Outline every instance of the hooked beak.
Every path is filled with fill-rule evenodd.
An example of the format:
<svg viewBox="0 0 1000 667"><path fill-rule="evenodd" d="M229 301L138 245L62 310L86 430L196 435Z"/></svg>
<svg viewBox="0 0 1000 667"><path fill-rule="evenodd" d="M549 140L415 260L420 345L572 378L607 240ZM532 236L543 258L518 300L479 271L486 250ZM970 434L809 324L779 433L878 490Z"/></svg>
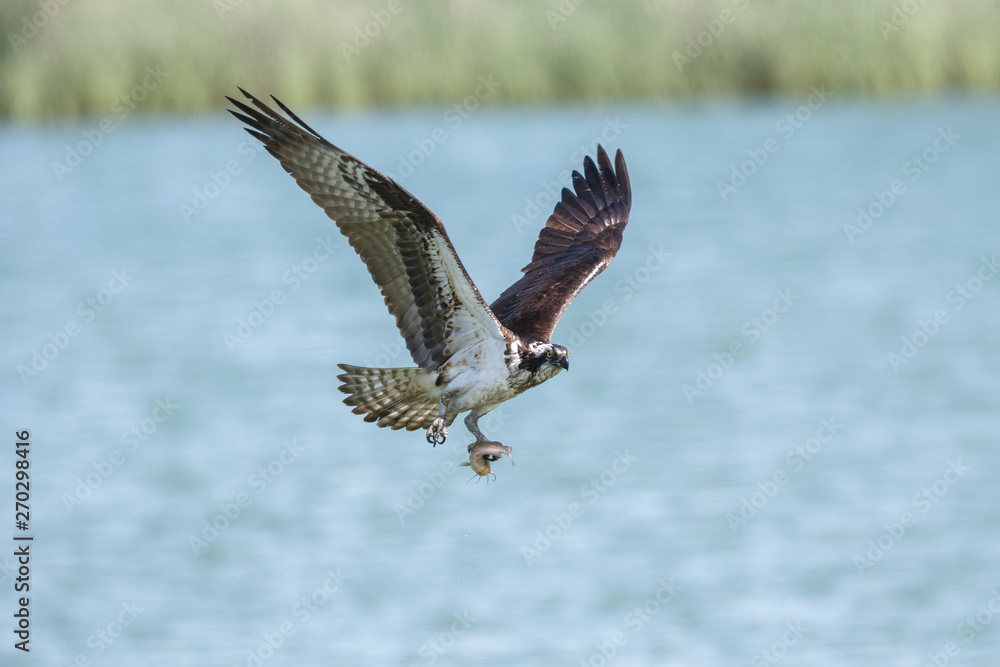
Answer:
<svg viewBox="0 0 1000 667"><path fill-rule="evenodd" d="M557 365L568 371L569 369L569 365L568 356L563 356L556 361Z"/></svg>

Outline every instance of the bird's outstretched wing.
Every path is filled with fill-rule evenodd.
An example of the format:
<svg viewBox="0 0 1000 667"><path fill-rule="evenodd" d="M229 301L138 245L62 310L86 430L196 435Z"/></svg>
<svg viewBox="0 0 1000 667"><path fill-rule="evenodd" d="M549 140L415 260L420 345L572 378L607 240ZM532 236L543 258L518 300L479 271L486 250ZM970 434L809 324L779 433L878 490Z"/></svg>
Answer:
<svg viewBox="0 0 1000 667"><path fill-rule="evenodd" d="M283 117L244 90L239 89L254 106L226 97L239 111L230 110L265 147L336 224L365 263L392 314L415 363L428 370L437 369L456 352L489 339L504 339L508 334L490 310L461 263L439 219L397 183L325 140L277 99L271 98L290 118Z"/></svg>
<svg viewBox="0 0 1000 667"><path fill-rule="evenodd" d="M516 335L548 342L560 317L579 292L610 263L619 249L630 211L631 193L627 169L621 150L616 153L614 169L603 147L598 146L597 165L588 155L584 162L584 176L574 170L572 177L575 193L566 188L539 235L531 261L522 271L525 275L508 288L490 307L501 323Z"/></svg>

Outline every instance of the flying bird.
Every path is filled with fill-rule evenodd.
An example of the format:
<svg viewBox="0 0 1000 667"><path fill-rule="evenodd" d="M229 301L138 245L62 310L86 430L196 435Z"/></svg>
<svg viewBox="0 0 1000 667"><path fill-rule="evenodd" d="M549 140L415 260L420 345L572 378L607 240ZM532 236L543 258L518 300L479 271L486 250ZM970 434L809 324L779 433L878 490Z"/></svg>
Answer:
<svg viewBox="0 0 1000 667"><path fill-rule="evenodd" d="M364 262L384 298L416 366L412 368L370 368L338 363L344 402L367 421L395 429L425 429L428 443L444 443L449 427L460 413L469 412L463 421L476 440L469 447L471 468L479 475L491 474L490 464L512 450L487 438L478 427L478 420L504 402L570 368L567 348L550 340L561 315L581 290L608 266L620 248L631 205L631 193L626 163L619 149L613 163L599 144L596 163L589 155L583 162L583 173L572 172L573 192L566 187L536 241L531 261L522 269L523 275L488 306L462 264L439 218L399 184L324 139L279 100L271 97L287 118L240 88L250 104L227 97L237 110L229 109L337 225Z"/></svg>

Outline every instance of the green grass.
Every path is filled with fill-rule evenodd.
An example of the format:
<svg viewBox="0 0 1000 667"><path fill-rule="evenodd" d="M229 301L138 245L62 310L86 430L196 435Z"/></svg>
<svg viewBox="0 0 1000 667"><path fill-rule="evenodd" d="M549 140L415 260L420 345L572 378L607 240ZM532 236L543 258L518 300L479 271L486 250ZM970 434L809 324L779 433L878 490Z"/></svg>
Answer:
<svg viewBox="0 0 1000 667"><path fill-rule="evenodd" d="M937 94L955 91L996 91L1000 86L1000 0L660 0L639 1L572 0L451 0L299 1L223 0L136 2L125 0L5 0L0 6L0 116L17 119L79 114L107 114L116 100L141 84L147 67L158 67L169 75L135 106L143 111L217 109L239 84L259 93L273 92L300 107L308 105L351 107L418 104L451 104L474 92L477 77L491 74L502 83L492 102L541 103L622 99L658 99L800 93L819 85L843 93L880 96ZM349 59L343 50L366 25L376 34ZM706 46L681 68L675 61L699 36ZM895 5L900 26L888 33ZM31 18L46 23L32 34ZM383 27L371 12L382 12Z"/></svg>

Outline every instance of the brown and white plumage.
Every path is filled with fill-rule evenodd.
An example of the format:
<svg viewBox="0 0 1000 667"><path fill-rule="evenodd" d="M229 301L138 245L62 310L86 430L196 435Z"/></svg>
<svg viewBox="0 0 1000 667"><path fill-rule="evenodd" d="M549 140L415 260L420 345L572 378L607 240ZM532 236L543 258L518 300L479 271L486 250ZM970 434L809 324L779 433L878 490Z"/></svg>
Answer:
<svg viewBox="0 0 1000 667"><path fill-rule="evenodd" d="M628 217L631 195L625 162L619 150L613 167L603 148L598 146L597 163L587 157L583 175L573 172L574 193L566 188L536 242L532 261L523 269L524 275L488 307L465 270L439 219L401 186L324 139L275 98L275 103L288 115L287 119L242 89L250 105L228 97L237 110L230 110L339 227L366 265L400 331L417 368L401 369L374 369L341 364L345 402L368 421L395 428L426 428L431 443L443 442L448 426L460 412L470 411L465 421L478 443L487 442L476 421L504 401L568 368L567 349L549 341L559 317L580 290L607 266L617 252Z"/></svg>

